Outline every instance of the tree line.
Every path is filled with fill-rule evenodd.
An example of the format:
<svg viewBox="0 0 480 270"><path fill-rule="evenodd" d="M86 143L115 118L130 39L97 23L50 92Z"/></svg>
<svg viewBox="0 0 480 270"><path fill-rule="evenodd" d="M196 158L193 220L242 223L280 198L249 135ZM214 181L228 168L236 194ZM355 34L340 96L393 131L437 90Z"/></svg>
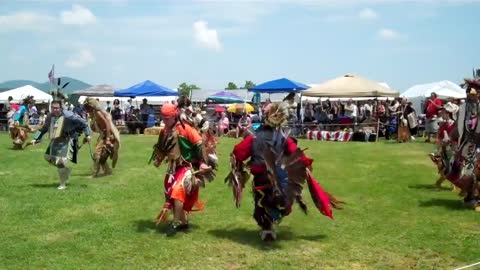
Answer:
<svg viewBox="0 0 480 270"><path fill-rule="evenodd" d="M190 96L192 91L201 89L201 88L194 84L189 84L185 82L184 82L180 84L178 88L178 92L182 95ZM256 86L256 84L249 80L247 80L242 87L238 87L234 82L228 82L227 86L223 89L227 90L246 89L252 88Z"/></svg>

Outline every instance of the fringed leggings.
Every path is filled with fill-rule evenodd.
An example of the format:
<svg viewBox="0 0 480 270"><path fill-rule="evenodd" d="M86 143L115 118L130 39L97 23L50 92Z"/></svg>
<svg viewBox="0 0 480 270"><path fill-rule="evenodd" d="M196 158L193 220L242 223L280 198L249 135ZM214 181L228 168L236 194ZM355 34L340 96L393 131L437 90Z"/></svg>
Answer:
<svg viewBox="0 0 480 270"><path fill-rule="evenodd" d="M255 174L253 181L254 185L253 189L255 205L254 212L253 216L259 226L264 230L273 230L272 226L274 222L280 222L283 217L288 215L291 211L291 207L287 202L286 198L280 194L276 194L273 189L270 185L266 176L266 174Z"/></svg>

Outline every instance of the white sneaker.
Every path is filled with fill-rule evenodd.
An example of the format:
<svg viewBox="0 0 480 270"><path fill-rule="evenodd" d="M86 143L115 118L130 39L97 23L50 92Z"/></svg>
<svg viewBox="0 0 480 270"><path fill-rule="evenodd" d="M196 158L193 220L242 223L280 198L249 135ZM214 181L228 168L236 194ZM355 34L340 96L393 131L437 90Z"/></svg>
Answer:
<svg viewBox="0 0 480 270"><path fill-rule="evenodd" d="M61 185L57 187L58 190L62 190L66 189L66 185Z"/></svg>

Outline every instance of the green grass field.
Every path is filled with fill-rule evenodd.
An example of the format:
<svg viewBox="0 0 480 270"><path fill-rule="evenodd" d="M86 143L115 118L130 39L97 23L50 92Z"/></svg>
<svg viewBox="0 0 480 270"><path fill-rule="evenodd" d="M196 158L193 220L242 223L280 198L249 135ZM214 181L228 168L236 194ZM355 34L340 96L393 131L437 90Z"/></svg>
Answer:
<svg viewBox="0 0 480 270"><path fill-rule="evenodd" d="M0 269L451 269L480 261L480 214L464 208L460 199L448 189L438 191L432 187L437 177L435 168L427 156L434 146L421 143L400 144L384 142L376 143L328 143L300 140L299 144L314 160L314 175L325 189L348 203L343 210L334 212L335 220L329 220L315 209L309 195L305 194L310 212L306 217L298 208L278 227L279 241L272 245L261 243L257 226L252 217L253 199L247 190L241 209L234 208L231 191L223 182L229 167L229 154L236 140L224 139L219 143L220 168L216 180L201 191L201 198L206 204L206 210L191 215L192 230L167 239L164 234L165 226L155 227L152 221L164 203L163 189L164 167L158 168L146 164L156 137L142 136L124 136L120 160L114 175L93 180L87 178L92 167L87 146L81 149L79 164L74 166L67 190L59 192L56 169L42 159L47 142L19 151L10 150L11 141L4 132L0 138Z"/></svg>

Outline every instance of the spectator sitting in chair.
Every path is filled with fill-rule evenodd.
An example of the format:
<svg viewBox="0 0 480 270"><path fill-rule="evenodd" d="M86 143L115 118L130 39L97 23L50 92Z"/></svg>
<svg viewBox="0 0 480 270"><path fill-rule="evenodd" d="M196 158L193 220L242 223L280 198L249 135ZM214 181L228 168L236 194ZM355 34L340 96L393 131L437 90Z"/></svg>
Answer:
<svg viewBox="0 0 480 270"><path fill-rule="evenodd" d="M246 131L247 135L252 126L252 121L250 117L244 112L241 117L236 128L236 138L238 138L240 136L244 136Z"/></svg>
<svg viewBox="0 0 480 270"><path fill-rule="evenodd" d="M229 120L225 112L222 112L217 125L217 136L219 137L223 136L224 133L228 132L229 128Z"/></svg>
<svg viewBox="0 0 480 270"><path fill-rule="evenodd" d="M137 115L139 112L139 110L137 108L132 115L131 113L128 117L126 125L129 131L129 134L137 134L137 131L138 129L140 133L143 134L143 130L145 129L145 124L141 121L138 119Z"/></svg>

